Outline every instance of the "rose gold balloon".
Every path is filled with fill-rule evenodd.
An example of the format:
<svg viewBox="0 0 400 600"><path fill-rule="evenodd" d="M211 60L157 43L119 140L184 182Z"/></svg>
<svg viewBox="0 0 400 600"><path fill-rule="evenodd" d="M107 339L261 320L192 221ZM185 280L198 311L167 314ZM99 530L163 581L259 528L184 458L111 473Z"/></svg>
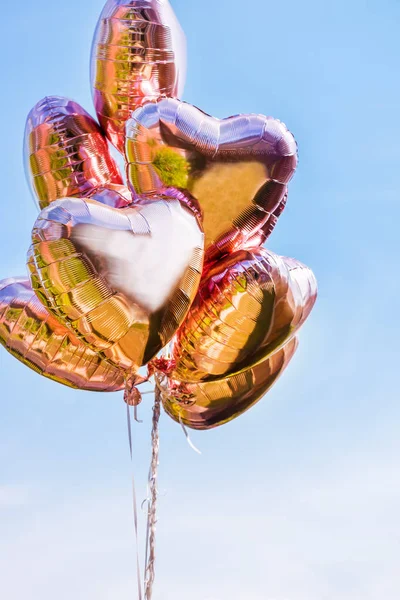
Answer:
<svg viewBox="0 0 400 600"><path fill-rule="evenodd" d="M161 197L156 201L130 208L114 209L92 200L66 199L54 203L42 211L33 227L32 238L33 261L27 257L32 284L37 294L43 294L50 310L88 344L118 367L133 370L146 363L169 341L184 319L199 286L203 259L203 236L194 214L177 200Z"/></svg>
<svg viewBox="0 0 400 600"><path fill-rule="evenodd" d="M58 199L73 196L89 196L100 186L118 184L123 189L121 176L114 160L109 153L107 142L98 125L90 115L77 103L62 97L53 96L45 98L36 104L29 114L26 122L24 150L26 176L30 187L41 209Z"/></svg>
<svg viewBox="0 0 400 600"><path fill-rule="evenodd" d="M101 13L93 41L91 76L94 102L98 117L111 142L123 153L125 136L125 123L133 110L149 101L154 101L161 97L181 96L185 80L186 70L186 44L185 37L168 0L109 0Z"/></svg>
<svg viewBox="0 0 400 600"><path fill-rule="evenodd" d="M287 185L295 171L297 163L297 149L295 140L284 124L272 118L259 115L240 115L221 120L211 117L193 106L175 99L164 99L137 109L133 114L126 127L126 145L127 175L134 197L151 196L170 186L187 190L198 202L203 214L203 224L206 238L205 245L209 259L218 258L221 254L241 248L262 228L264 239L272 230L283 207L287 191Z"/></svg>
<svg viewBox="0 0 400 600"><path fill-rule="evenodd" d="M298 339L294 338L272 356L253 367L247 369L238 374L208 382L191 383L172 380L160 373L156 373L156 383L161 392L164 409L174 420L194 429L204 430L222 425L236 418L255 404L268 392L286 368L295 353Z"/></svg>
<svg viewBox="0 0 400 600"><path fill-rule="evenodd" d="M124 373L104 360L100 356L77 339L75 335L50 314L35 295L27 278L20 277L0 281L0 343L14 356L23 363L40 374L70 387L94 391L116 391L124 388Z"/></svg>
<svg viewBox="0 0 400 600"><path fill-rule="evenodd" d="M210 380L241 371L264 360L287 342L295 335L310 313L316 299L317 289L315 277L310 269L295 260L278 256L262 248L236 252L221 259L204 274L198 293L185 321L173 340L171 354L173 370L170 377L184 381L199 381Z"/></svg>

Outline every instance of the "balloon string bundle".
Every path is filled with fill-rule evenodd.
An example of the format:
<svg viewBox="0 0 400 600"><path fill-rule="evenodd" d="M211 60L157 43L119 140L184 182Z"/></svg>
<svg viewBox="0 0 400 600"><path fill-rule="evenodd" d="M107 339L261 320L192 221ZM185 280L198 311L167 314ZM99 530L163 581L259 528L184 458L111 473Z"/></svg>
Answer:
<svg viewBox="0 0 400 600"><path fill-rule="evenodd" d="M141 506L147 503L147 517L145 551L144 582L144 600L151 600L155 576L157 505L158 491L157 487L159 456L159 422L161 410L161 394L159 390L143 392L138 394L138 390L127 381L124 398L127 406L127 418L129 449L131 462L133 465L133 442L131 416L130 410L133 404L134 414L134 420L138 423L143 423L137 417L138 397L154 393L155 397L153 408L151 439L151 460L148 477L147 492L147 497ZM136 551L136 565L138 589L138 600L142 600L142 595L138 525L138 509L135 479L133 472L132 473L133 508ZM180 423L188 444L196 453L201 455L201 451L195 446L181 418Z"/></svg>
<svg viewBox="0 0 400 600"><path fill-rule="evenodd" d="M146 500L148 506L147 515L144 579L144 600L151 600L155 576L156 538L157 510L157 484L159 453L159 423L161 408L161 397L160 393L156 388L153 409L151 440L151 460L148 478L148 496ZM135 482L135 478L132 472L133 507L136 550L136 565L138 589L138 600L142 600L141 569L140 570L139 547L137 496ZM126 401L127 411L128 437L131 463L133 463L133 446L132 429L130 409L132 405L132 397L135 393L136 388L129 388L128 382L125 392L125 400L129 398L131 402ZM135 402L134 409L134 415L135 421L141 423L137 417L137 405ZM145 394L154 392L145 392Z"/></svg>
<svg viewBox="0 0 400 600"><path fill-rule="evenodd" d="M151 439L152 445L152 452L149 476L149 497L147 523L146 552L145 573L145 600L151 600L155 575L155 552L157 513L157 483L159 452L159 424L161 405L161 395L158 389L156 389L153 411Z"/></svg>

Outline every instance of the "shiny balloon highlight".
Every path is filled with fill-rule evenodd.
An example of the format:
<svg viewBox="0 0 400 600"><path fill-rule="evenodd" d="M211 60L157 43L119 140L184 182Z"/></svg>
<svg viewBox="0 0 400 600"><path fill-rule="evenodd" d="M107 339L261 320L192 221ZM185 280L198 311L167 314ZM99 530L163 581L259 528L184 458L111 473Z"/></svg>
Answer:
<svg viewBox="0 0 400 600"><path fill-rule="evenodd" d="M195 216L177 200L160 197L158 201L118 210L91 200L67 199L57 201L42 211L35 224L32 233L32 251L35 268L32 279L33 287L38 280L47 300L46 305L53 314L87 344L113 364L125 370L137 369L151 360L169 341L184 319L197 290L201 275L203 260L203 236Z"/></svg>

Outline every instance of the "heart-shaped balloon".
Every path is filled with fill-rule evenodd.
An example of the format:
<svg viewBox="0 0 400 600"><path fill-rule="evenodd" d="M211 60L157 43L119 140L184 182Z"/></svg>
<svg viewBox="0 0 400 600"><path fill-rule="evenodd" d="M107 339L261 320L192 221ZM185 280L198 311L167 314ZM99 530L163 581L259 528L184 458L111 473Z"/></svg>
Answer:
<svg viewBox="0 0 400 600"><path fill-rule="evenodd" d="M126 132L126 146L127 174L134 197L157 194L167 186L186 189L198 202L202 210L206 249L213 247L209 258L241 248L262 226L266 232L272 230L287 190L287 184L295 172L297 161L297 147L293 136L282 123L272 118L259 115L240 115L221 120L211 117L193 106L175 99L163 99L156 103L151 103L137 109L127 123Z"/></svg>
<svg viewBox="0 0 400 600"><path fill-rule="evenodd" d="M204 274L198 293L186 319L174 338L171 352L172 378L187 382L210 380L241 371L264 360L291 339L297 332L308 316L315 302L317 293L316 280L311 270L297 261L279 256L262 248L244 250L228 255L216 263Z"/></svg>
<svg viewBox="0 0 400 600"><path fill-rule="evenodd" d="M57 199L73 196L89 196L100 186L111 184L121 185L121 194L127 194L122 185L122 177L114 160L110 155L106 139L94 119L77 103L66 98L51 95L38 102L28 115L25 129L24 146L25 172L29 186L41 209Z"/></svg>
<svg viewBox="0 0 400 600"><path fill-rule="evenodd" d="M124 373L102 358L80 341L77 337L46 310L33 291L29 282L26 278L21 277L0 281L0 343L14 356L23 363L44 376L71 387L93 391L116 391L124 388Z"/></svg>
<svg viewBox="0 0 400 600"><path fill-rule="evenodd" d="M69 199L57 201L42 211L34 226L32 234L32 249L34 261L34 272L31 279L35 292L39 284L47 299L49 309L89 345L118 367L133 370L146 363L169 341L184 319L198 288L203 263L203 234L194 215L177 200L163 197L157 201L130 208L115 209L91 200Z"/></svg>
<svg viewBox="0 0 400 600"><path fill-rule="evenodd" d="M202 430L209 429L222 425L237 417L254 405L268 392L286 368L295 353L298 339L294 338L281 349L265 360L250 368L238 374L234 374L225 378L212 381L193 383L183 382L172 380L160 373L156 373L156 382L159 389L165 410L174 420L194 429Z"/></svg>
<svg viewBox="0 0 400 600"><path fill-rule="evenodd" d="M161 97L181 96L185 82L186 70L186 42L185 37L168 0L109 0L101 13L93 41L91 64L91 75L94 103L99 120L110 141L123 153L125 137L125 123L132 111L144 103L156 100Z"/></svg>
<svg viewBox="0 0 400 600"><path fill-rule="evenodd" d="M107 184L93 189L87 197L91 199L111 207L114 208L125 208L133 203L130 191L126 186L118 184ZM30 274L31 282L36 294L44 306L51 309L51 304L41 285L40 277L38 276L34 259L33 250L32 245L27 252L27 266L29 274ZM61 192L64 190L58 190Z"/></svg>

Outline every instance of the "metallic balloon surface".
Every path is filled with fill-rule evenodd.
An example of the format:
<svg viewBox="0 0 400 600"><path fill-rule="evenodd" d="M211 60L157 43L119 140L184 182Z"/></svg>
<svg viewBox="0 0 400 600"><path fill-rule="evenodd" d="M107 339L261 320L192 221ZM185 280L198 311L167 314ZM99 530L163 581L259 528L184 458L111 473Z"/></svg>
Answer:
<svg viewBox="0 0 400 600"><path fill-rule="evenodd" d="M240 115L221 120L211 117L193 106L175 99L163 99L156 103L151 103L137 109L127 123L125 152L127 163L127 176L134 196L152 195L169 186L185 189L198 201L203 214L203 223L206 239L205 248L211 247L211 258L241 248L261 227L269 236L283 207L287 191L287 185L294 173L297 165L297 145L292 135L282 123L272 118L259 115Z"/></svg>
<svg viewBox="0 0 400 600"><path fill-rule="evenodd" d="M33 288L47 297L44 301L51 311L89 345L118 367L134 370L146 363L169 341L184 319L199 286L203 259L203 236L195 216L177 200L161 196L159 200L131 208L115 209L91 200L65 199L54 203L42 211L33 227L32 238L33 263L28 255L28 263Z"/></svg>
<svg viewBox="0 0 400 600"><path fill-rule="evenodd" d="M0 343L14 356L23 363L42 375L70 387L94 391L116 391L124 388L124 373L106 361L84 344L69 330L50 314L35 295L27 278L20 277L0 281Z"/></svg>
<svg viewBox="0 0 400 600"><path fill-rule="evenodd" d="M123 153L125 136L125 123L133 110L149 101L154 101L162 97L181 96L185 82L186 70L186 42L185 37L168 0L109 0L101 13L93 41L91 64L91 74L93 97L97 114L103 128L112 143Z"/></svg>
<svg viewBox="0 0 400 600"><path fill-rule="evenodd" d="M113 208L124 208L132 204L132 196L129 190L126 186L117 184L108 184L103 186L98 187L87 196L89 198Z"/></svg>
<svg viewBox="0 0 400 600"><path fill-rule="evenodd" d="M263 248L249 249L228 255L210 267L204 274L198 293L186 319L174 338L172 344L171 355L173 370L170 377L184 381L199 381L210 380L241 371L265 359L290 340L297 332L308 316L315 302L317 293L316 280L311 270L297 261L279 256Z"/></svg>
<svg viewBox="0 0 400 600"><path fill-rule="evenodd" d="M287 191L281 202L275 211L271 215L261 228L259 229L249 238L241 245L241 249L247 248L250 249L263 245L268 239L275 227L279 218L283 212L286 206L288 194Z"/></svg>
<svg viewBox="0 0 400 600"><path fill-rule="evenodd" d="M122 184L122 177L114 160L110 155L106 139L94 119L77 103L66 98L51 95L38 102L28 115L25 130L24 148L25 170L28 183L41 209L58 199L73 196L89 196L96 188L109 184Z"/></svg>
<svg viewBox="0 0 400 600"><path fill-rule="evenodd" d="M204 430L222 425L237 417L254 405L268 392L286 368L293 356L297 348L297 339L293 338L284 347L262 362L239 373L217 380L206 382L191 383L172 380L160 373L156 373L156 383L161 392L164 409L174 420L194 429Z"/></svg>

